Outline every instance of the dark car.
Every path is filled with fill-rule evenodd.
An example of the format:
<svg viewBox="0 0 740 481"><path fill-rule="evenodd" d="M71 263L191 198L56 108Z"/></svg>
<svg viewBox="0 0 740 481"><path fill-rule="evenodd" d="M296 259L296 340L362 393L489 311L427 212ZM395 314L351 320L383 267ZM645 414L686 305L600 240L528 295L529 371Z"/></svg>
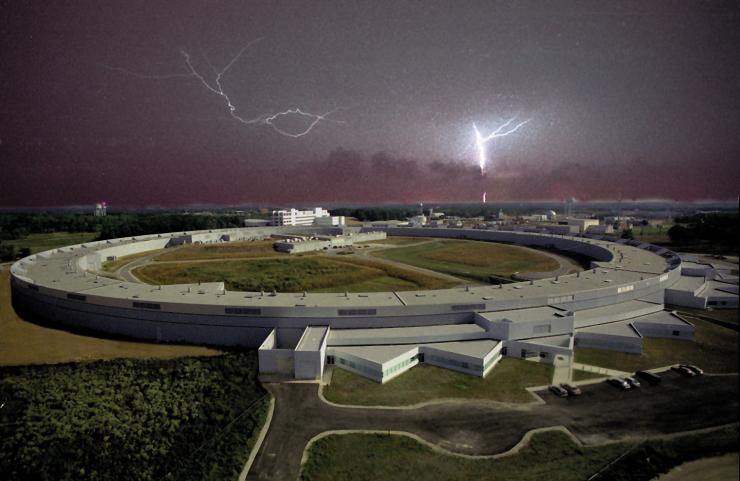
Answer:
<svg viewBox="0 0 740 481"><path fill-rule="evenodd" d="M657 385L661 383L661 376L657 374L647 371L637 371L636 376L642 379L648 383L652 385Z"/></svg>
<svg viewBox="0 0 740 481"><path fill-rule="evenodd" d="M629 384L631 388L639 388L641 385L639 381L636 378L632 377L625 377L624 380Z"/></svg>
<svg viewBox="0 0 740 481"><path fill-rule="evenodd" d="M583 393L582 392L579 387L570 384L564 383L563 383L559 385L563 389L570 395L573 396L579 396Z"/></svg>
<svg viewBox="0 0 740 481"><path fill-rule="evenodd" d="M628 390L630 389L630 385L624 380L620 378L610 378L606 380L610 384L623 390Z"/></svg>
<svg viewBox="0 0 740 481"><path fill-rule="evenodd" d="M553 385L549 387L549 390L554 394L559 397L567 397L568 395L568 391L559 386Z"/></svg>
<svg viewBox="0 0 740 481"><path fill-rule="evenodd" d="M704 371L700 368L694 365L690 365L682 364L678 366L684 368L685 368L693 372L694 372L695 375L699 376L704 375Z"/></svg>
<svg viewBox="0 0 740 481"><path fill-rule="evenodd" d="M697 374L693 371L685 367L679 366L673 366L672 365L671 370L677 372L685 377L695 377L696 375Z"/></svg>

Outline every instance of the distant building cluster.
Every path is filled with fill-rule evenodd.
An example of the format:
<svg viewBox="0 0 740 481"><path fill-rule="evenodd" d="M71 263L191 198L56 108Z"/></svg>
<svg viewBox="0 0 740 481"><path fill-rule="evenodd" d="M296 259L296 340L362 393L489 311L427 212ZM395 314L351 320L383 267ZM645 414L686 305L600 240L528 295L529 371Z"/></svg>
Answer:
<svg viewBox="0 0 740 481"><path fill-rule="evenodd" d="M273 210L271 217L271 225L276 226L311 226L315 225L322 226L336 226L345 225L345 216L331 216L329 211L320 207L317 207L311 210L300 210L293 208L289 209Z"/></svg>
<svg viewBox="0 0 740 481"><path fill-rule="evenodd" d="M93 214L96 217L102 217L106 216L107 212L107 206L105 202L101 203L97 203L95 206Z"/></svg>

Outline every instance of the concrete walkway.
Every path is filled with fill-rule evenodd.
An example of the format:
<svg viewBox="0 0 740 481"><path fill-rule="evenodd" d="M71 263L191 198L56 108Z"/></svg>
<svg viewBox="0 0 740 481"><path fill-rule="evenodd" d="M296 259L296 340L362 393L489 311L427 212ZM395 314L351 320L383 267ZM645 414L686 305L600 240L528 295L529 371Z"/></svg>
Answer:
<svg viewBox="0 0 740 481"><path fill-rule="evenodd" d="M634 373L605 368L603 367L573 362L573 369L578 370L600 374L611 377L619 377L632 376Z"/></svg>

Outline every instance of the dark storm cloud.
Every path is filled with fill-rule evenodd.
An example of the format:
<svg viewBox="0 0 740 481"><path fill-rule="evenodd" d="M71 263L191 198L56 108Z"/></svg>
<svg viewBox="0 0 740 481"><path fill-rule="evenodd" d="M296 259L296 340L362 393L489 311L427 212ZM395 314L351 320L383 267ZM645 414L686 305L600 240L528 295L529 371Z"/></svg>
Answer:
<svg viewBox="0 0 740 481"><path fill-rule="evenodd" d="M588 2L513 1L275 2L71 2L3 2L7 20L1 33L0 144L0 206L84 204L104 200L120 205L263 202L294 203L308 201L361 202L477 200L487 190L489 199L596 198L734 198L737 194L740 141L740 55L740 8L736 2ZM244 118L297 106L313 112L342 108L305 137L289 139L264 126L245 126L230 118L224 101L193 78L142 79L105 66L156 76L186 73L180 50L189 50L202 73L225 66L246 43L262 36L264 40L247 51L223 78L223 85ZM514 114L533 119L522 131L490 146L490 174L482 178L474 167L472 123L491 129ZM301 129L298 119L283 118L282 128Z"/></svg>

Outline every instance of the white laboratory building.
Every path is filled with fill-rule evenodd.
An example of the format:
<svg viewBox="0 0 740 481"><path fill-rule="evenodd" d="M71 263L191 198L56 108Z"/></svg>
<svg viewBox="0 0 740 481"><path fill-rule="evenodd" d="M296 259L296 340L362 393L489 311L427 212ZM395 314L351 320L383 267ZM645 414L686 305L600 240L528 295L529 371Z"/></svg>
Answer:
<svg viewBox="0 0 740 481"><path fill-rule="evenodd" d="M277 210L272 210L271 223L274 226L310 226L314 225L333 226L345 225L345 220L344 216L331 216L329 211L320 207L317 207L311 210L299 210L294 208Z"/></svg>

